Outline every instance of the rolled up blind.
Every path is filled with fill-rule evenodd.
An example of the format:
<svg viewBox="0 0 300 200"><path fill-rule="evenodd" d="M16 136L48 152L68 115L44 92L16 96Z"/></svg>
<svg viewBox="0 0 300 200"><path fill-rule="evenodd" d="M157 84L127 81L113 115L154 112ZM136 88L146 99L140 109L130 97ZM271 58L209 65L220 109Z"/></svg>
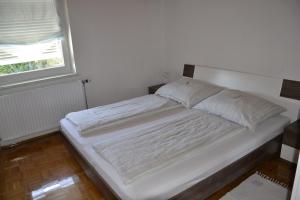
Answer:
<svg viewBox="0 0 300 200"><path fill-rule="evenodd" d="M56 4L56 0L0 0L0 46L5 45L15 45L32 44L51 39L56 38L62 37L62 32L59 21L59 17L57 11Z"/></svg>

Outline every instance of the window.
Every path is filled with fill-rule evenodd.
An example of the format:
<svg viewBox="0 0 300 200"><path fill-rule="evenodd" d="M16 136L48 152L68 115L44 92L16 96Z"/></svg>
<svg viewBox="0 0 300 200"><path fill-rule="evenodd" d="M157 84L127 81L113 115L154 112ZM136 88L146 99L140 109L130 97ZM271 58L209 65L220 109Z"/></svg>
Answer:
<svg viewBox="0 0 300 200"><path fill-rule="evenodd" d="M72 56L71 39L67 13L66 0L0 0L0 86L59 76L75 73L74 60Z"/></svg>

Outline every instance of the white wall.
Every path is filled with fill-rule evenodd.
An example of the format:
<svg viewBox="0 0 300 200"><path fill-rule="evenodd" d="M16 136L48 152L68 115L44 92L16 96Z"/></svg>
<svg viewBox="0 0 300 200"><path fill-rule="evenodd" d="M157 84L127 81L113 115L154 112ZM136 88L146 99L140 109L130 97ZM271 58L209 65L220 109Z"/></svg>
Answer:
<svg viewBox="0 0 300 200"><path fill-rule="evenodd" d="M183 64L187 63L214 66L292 79L300 79L300 0L294 0L84 0L68 0L76 65L80 74L93 80L87 87L88 100L91 106L109 103L128 98L145 94L148 86L162 81L162 73L166 71L170 73L173 78L178 77L182 72Z"/></svg>
<svg viewBox="0 0 300 200"><path fill-rule="evenodd" d="M79 74L92 80L92 81L87 87L87 93L89 105L92 106L109 103L146 94L148 86L154 84L161 82L161 76L164 63L164 49L163 25L162 0L156 0L68 0L69 12L73 41L75 61Z"/></svg>
<svg viewBox="0 0 300 200"><path fill-rule="evenodd" d="M166 60L167 66L173 77L177 76L181 73L184 62L185 63L222 67L249 72L300 80L300 0L165 0L165 15L166 49L167 55Z"/></svg>
<svg viewBox="0 0 300 200"><path fill-rule="evenodd" d="M292 197L291 195L291 200L296 200L300 199L300 163L298 163L296 173L294 182L293 186Z"/></svg>

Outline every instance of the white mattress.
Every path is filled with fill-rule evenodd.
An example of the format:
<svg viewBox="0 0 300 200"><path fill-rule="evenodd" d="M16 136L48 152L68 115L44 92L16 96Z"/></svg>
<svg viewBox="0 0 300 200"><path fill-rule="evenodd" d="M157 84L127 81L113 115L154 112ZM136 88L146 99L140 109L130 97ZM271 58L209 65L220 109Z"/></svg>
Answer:
<svg viewBox="0 0 300 200"><path fill-rule="evenodd" d="M126 124L107 130L101 130L100 133L87 136L81 136L67 119L61 120L61 124L62 130L69 140L94 167L97 171L122 199L130 199L134 200L153 199L157 200L162 199L167 199L183 191L232 163L280 134L289 121L289 119L280 115L267 120L257 128L257 132L252 132L246 129L241 132L230 134L205 147L202 147L193 151L193 154L167 167L160 170L154 174L148 175L141 178L128 185L124 184L114 169L94 151L93 146L100 139L107 137L111 137L117 134L127 134L134 130L135 131L146 127L151 126L159 121L164 120L169 116L184 110L182 107L159 113L159 114L133 120Z"/></svg>

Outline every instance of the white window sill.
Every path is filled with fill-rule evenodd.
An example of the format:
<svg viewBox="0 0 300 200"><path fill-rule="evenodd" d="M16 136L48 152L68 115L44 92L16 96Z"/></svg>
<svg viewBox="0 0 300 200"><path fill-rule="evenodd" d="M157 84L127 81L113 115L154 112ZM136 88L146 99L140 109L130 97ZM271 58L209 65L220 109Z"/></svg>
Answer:
<svg viewBox="0 0 300 200"><path fill-rule="evenodd" d="M59 76L43 78L44 79L39 79L23 82L13 84L5 85L0 86L0 96L16 92L18 92L32 89L37 88L49 86L55 84L63 83L71 81L81 80L82 78L79 74L75 73L71 74L68 74Z"/></svg>

